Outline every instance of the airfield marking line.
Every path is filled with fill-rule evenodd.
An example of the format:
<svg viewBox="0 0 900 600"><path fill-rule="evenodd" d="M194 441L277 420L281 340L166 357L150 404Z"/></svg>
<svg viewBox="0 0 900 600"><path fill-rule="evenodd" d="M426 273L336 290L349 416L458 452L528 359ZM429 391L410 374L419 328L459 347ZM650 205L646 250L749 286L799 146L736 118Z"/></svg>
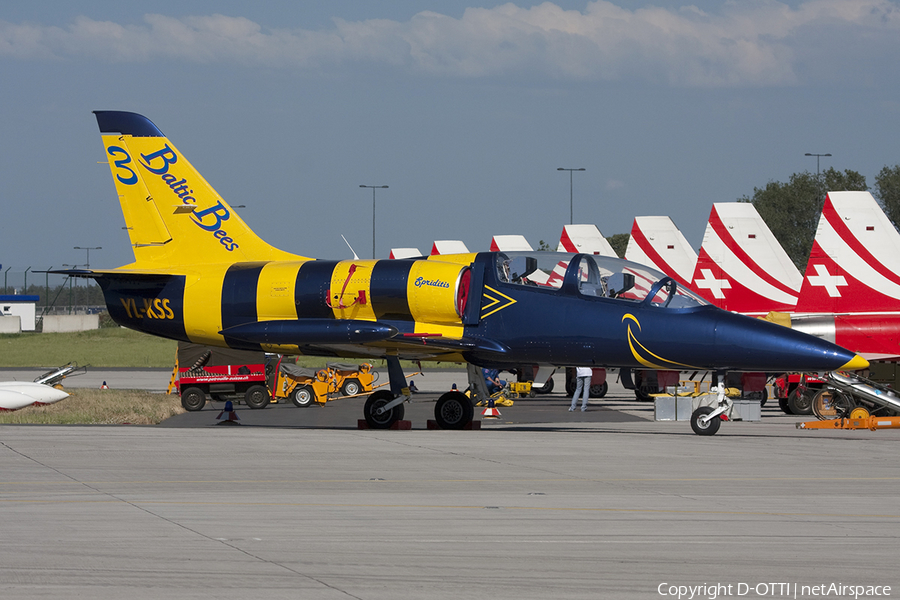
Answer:
<svg viewBox="0 0 900 600"><path fill-rule="evenodd" d="M376 481L369 478L363 479L300 479L248 480L113 480L91 481L70 480L50 481L0 481L0 485L43 485L76 484L92 485L111 484L127 485L142 484L244 484L279 483L293 484L326 483L371 483L376 484L397 483L527 483L592 482L600 483L607 482L734 482L745 481L750 482L773 481L807 482L824 481L830 482L841 481L899 481L900 477L893 476L879 477L824 477L708 477L686 478L601 478L579 477L557 478L520 478L508 479L488 478L466 479L380 479Z"/></svg>
<svg viewBox="0 0 900 600"><path fill-rule="evenodd" d="M31 500L11 499L0 499L0 503L63 504L92 504L123 503L137 507L141 505L217 506L302 507L413 509L444 509L483 510L489 507L482 505L399 504L340 503L217 502L211 501L150 501L122 499L112 496L113 500L53 500L35 499ZM633 513L728 515L794 517L823 517L846 518L846 513L808 513L761 511L684 510L669 509L635 508L565 507L496 506L500 510L563 512ZM867 514L865 518L881 518L900 519L900 514Z"/></svg>

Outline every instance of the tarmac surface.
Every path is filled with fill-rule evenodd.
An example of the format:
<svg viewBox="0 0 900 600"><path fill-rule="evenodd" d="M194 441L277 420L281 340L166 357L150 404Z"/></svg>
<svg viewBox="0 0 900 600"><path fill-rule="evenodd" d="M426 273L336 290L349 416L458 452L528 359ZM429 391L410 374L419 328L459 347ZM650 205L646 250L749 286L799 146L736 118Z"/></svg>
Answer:
<svg viewBox="0 0 900 600"><path fill-rule="evenodd" d="M361 399L338 400L304 410L281 404L254 411L238 405L242 426L215 426L221 402L155 426L0 426L0 588L3 598L211 598L508 599L689 597L693 585L695 597L825 597L826 586L879 586L882 597L900 594L897 558L900 553L900 474L896 459L900 430L804 431L794 428L797 421L767 404L760 423L725 423L714 438L693 435L687 422L653 422L652 405L634 402L629 393L613 385L607 398L592 401L588 412L567 412L569 400L561 395L518 400L495 421L483 421L481 431L426 431L434 398L448 381L430 373L415 382L423 391L407 409L412 431L357 430Z"/></svg>

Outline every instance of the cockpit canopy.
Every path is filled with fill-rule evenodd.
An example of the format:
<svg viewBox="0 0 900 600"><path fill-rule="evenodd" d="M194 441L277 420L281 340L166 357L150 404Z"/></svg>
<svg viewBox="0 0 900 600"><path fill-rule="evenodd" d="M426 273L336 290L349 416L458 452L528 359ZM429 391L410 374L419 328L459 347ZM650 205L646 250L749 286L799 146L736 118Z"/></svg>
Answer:
<svg viewBox="0 0 900 600"><path fill-rule="evenodd" d="M621 259L607 256L546 252L502 252L497 254L496 267L499 280L506 283L533 286L559 290L563 288L572 260L578 257L577 271L572 272L579 295L610 298L642 303L652 293L651 304L673 308L683 308L707 305L707 302L664 274L649 267Z"/></svg>

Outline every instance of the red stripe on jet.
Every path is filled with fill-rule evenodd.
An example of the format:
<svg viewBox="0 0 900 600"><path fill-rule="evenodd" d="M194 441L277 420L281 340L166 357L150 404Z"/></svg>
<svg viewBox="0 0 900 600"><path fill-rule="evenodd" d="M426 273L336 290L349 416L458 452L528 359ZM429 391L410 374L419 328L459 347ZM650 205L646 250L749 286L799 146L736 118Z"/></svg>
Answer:
<svg viewBox="0 0 900 600"><path fill-rule="evenodd" d="M745 265L755 274L766 282L784 292L794 296L798 295L798 291L786 285L761 268L747 253L732 236L725 226L718 214L714 205L708 222L717 233L719 237L738 259Z"/></svg>
<svg viewBox="0 0 900 600"><path fill-rule="evenodd" d="M692 286L684 282L677 273L675 269L671 267L653 247L639 227L637 221L635 221L631 232L631 236L642 250L654 264L655 267L674 279L680 284L696 292Z"/></svg>
<svg viewBox="0 0 900 600"><path fill-rule="evenodd" d="M894 283L900 285L900 278L881 263L875 256L871 254L853 234L836 210L831 202L830 198L826 198L825 204L823 208L823 214L826 218L828 222L843 241L865 262L885 278Z"/></svg>

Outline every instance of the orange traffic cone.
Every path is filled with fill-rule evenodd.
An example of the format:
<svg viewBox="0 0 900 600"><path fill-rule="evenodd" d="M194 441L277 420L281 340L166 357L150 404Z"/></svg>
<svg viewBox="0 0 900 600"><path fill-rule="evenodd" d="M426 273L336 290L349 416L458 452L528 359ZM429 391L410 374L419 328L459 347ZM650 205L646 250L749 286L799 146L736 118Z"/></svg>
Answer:
<svg viewBox="0 0 900 600"><path fill-rule="evenodd" d="M103 382L99 389L104 390L108 390L109 388L105 380Z"/></svg>

